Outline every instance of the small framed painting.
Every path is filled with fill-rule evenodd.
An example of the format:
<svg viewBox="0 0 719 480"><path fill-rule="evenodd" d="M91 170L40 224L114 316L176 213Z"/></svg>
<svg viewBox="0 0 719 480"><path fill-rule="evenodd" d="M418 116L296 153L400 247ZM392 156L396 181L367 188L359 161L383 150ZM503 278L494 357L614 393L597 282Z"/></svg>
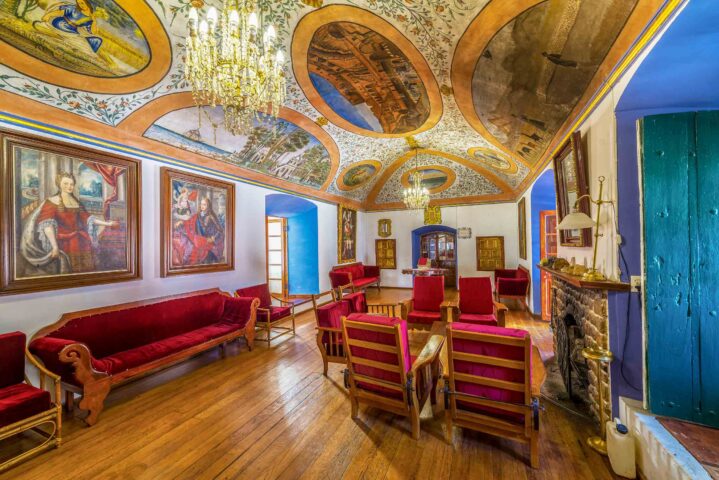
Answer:
<svg viewBox="0 0 719 480"><path fill-rule="evenodd" d="M383 238L391 237L392 232L392 226L391 219L379 219L378 222L378 235Z"/></svg>
<svg viewBox="0 0 719 480"><path fill-rule="evenodd" d="M28 135L0 131L2 145L0 171L0 294L11 294L85 286L138 279L141 275L139 247L140 243L140 161Z"/></svg>
<svg viewBox="0 0 719 480"><path fill-rule="evenodd" d="M338 204L338 264L356 262L356 246L357 224L357 211Z"/></svg>
<svg viewBox="0 0 719 480"><path fill-rule="evenodd" d="M161 170L161 276L165 276L225 271L234 270L234 184L164 167Z"/></svg>
<svg viewBox="0 0 719 480"><path fill-rule="evenodd" d="M519 258L526 260L527 258L527 249L526 226L526 206L525 197L522 197L518 204L518 227L519 249Z"/></svg>

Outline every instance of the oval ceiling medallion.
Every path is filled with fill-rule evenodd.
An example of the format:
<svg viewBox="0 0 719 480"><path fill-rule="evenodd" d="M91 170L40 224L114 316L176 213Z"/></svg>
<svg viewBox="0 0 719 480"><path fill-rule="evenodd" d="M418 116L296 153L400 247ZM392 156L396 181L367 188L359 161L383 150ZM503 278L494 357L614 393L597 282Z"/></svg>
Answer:
<svg viewBox="0 0 719 480"><path fill-rule="evenodd" d="M348 191L356 189L364 185L376 175L380 170L382 166L380 162L376 160L366 160L351 164L340 173L337 185L340 190Z"/></svg>
<svg viewBox="0 0 719 480"><path fill-rule="evenodd" d="M421 185L429 190L429 194L436 194L450 188L456 179L456 175L454 171L444 166L436 165L430 165L428 166L421 166L416 168L412 168L404 173L401 178L402 185L406 188L410 187L410 175L418 171L422 176L422 180Z"/></svg>
<svg viewBox="0 0 719 480"><path fill-rule="evenodd" d="M403 137L429 129L437 123L442 113L441 97L437 83L425 59L408 39L388 22L364 10L355 7L334 5L309 14L300 21L295 31L292 46L292 60L296 79L313 106L333 123L351 132L376 137Z"/></svg>
<svg viewBox="0 0 719 480"><path fill-rule="evenodd" d="M78 0L67 2L28 2L4 2L17 7L9 13L0 7L0 62L29 76L50 83L80 90L104 93L122 93L136 91L153 85L162 79L169 69L171 57L170 43L162 24L151 9L143 2L116 2L112 0Z"/></svg>
<svg viewBox="0 0 719 480"><path fill-rule="evenodd" d="M322 187L331 171L331 159L327 148L313 135L294 123L280 118L262 123L256 123L248 135L236 136L225 129L223 107L207 107L188 107L170 112L157 119L144 133L145 137L191 152L294 183L318 189Z"/></svg>
<svg viewBox="0 0 719 480"><path fill-rule="evenodd" d="M475 147L468 149L467 153L471 158L499 171L510 174L512 173L516 173L518 169L517 165L509 156L492 149L481 147Z"/></svg>

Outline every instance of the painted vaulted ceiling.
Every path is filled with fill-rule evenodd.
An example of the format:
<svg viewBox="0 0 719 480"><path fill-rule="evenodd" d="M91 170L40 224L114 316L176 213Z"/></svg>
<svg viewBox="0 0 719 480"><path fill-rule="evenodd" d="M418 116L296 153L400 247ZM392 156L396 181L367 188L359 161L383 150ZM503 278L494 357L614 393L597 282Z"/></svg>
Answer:
<svg viewBox="0 0 719 480"><path fill-rule="evenodd" d="M190 3L186 0L0 0L0 110L260 183L370 210L401 208L400 192L414 169L420 169L435 204L481 203L515 199L549 159L551 152L665 2L661 0L325 0L320 7L311 7L298 0L259 0L265 19L275 25L288 53L288 98L278 120L271 125L259 124L245 136L234 136L224 129L221 107L196 107L181 72Z"/></svg>

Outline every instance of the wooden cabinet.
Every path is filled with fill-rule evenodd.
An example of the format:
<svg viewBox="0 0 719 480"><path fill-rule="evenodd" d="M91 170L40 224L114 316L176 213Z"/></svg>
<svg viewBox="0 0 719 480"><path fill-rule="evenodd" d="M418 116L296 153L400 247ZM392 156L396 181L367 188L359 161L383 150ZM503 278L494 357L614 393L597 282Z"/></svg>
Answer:
<svg viewBox="0 0 719 480"><path fill-rule="evenodd" d="M377 266L381 269L396 269L396 239L375 239L376 261Z"/></svg>
<svg viewBox="0 0 719 480"><path fill-rule="evenodd" d="M503 269L505 264L504 259L504 236L477 236L476 241L477 271L492 271L496 269Z"/></svg>
<svg viewBox="0 0 719 480"><path fill-rule="evenodd" d="M456 236L452 233L439 231L422 234L420 240L420 256L429 259L432 267L439 268L443 268L448 270L445 276L445 287L456 287L456 268Z"/></svg>

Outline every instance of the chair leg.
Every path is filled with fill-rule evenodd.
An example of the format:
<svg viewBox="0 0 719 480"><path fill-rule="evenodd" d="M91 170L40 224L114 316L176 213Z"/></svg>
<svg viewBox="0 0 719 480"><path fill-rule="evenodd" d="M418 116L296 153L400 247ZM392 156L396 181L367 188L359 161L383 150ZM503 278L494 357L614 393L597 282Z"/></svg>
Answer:
<svg viewBox="0 0 719 480"><path fill-rule="evenodd" d="M359 411L359 403L357 399L357 398L352 395L350 395L351 407L351 418L355 419L358 417Z"/></svg>
<svg viewBox="0 0 719 480"><path fill-rule="evenodd" d="M226 358L225 343L221 343L218 347L220 351L221 358Z"/></svg>
<svg viewBox="0 0 719 480"><path fill-rule="evenodd" d="M452 444L453 423L450 409L446 408L445 411L445 439L447 443Z"/></svg>
<svg viewBox="0 0 719 480"><path fill-rule="evenodd" d="M68 413L73 413L74 409L74 393L68 390L66 390L65 395L65 408Z"/></svg>
<svg viewBox="0 0 719 480"><path fill-rule="evenodd" d="M270 348L271 340L271 323L267 321L266 326L267 340L268 348Z"/></svg>
<svg viewBox="0 0 719 480"><path fill-rule="evenodd" d="M536 431L533 431L531 435L530 442L530 461L531 467L535 469L539 467L538 444L538 435Z"/></svg>
<svg viewBox="0 0 719 480"><path fill-rule="evenodd" d="M296 334L295 331L296 320L294 312L292 314L292 330L294 336Z"/></svg>
<svg viewBox="0 0 719 480"><path fill-rule="evenodd" d="M418 406L412 406L410 410L410 414L412 433L412 438L415 440L419 440L420 436L420 412Z"/></svg>

